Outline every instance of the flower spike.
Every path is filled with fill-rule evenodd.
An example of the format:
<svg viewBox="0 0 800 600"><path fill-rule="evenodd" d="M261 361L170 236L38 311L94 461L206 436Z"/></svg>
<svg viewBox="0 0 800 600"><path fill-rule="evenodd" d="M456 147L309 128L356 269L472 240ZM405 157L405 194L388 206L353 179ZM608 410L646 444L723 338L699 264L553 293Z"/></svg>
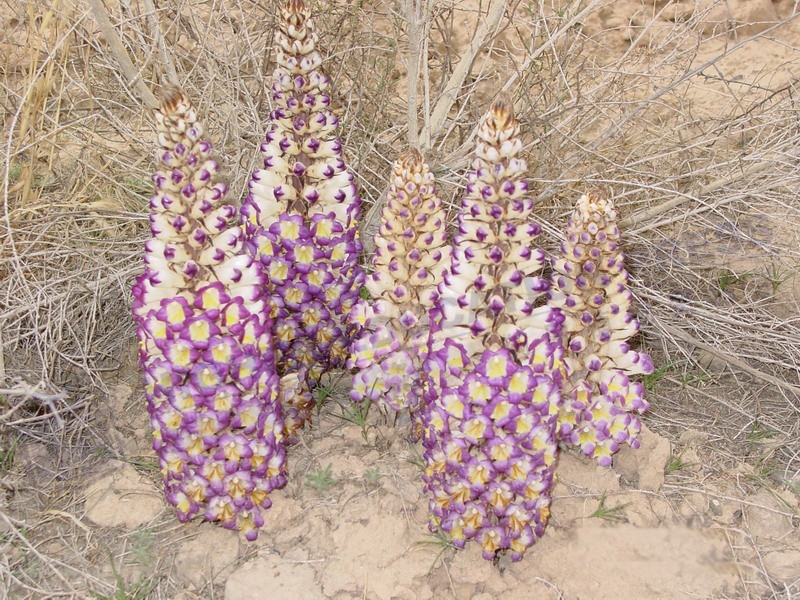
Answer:
<svg viewBox="0 0 800 600"><path fill-rule="evenodd" d="M274 107L262 147L263 167L253 173L241 213L245 227L247 252L259 261L267 281L266 290L273 308L273 328L278 374L283 378L281 387L287 437L293 441L305 422L309 420L314 403L312 393L324 371L345 366L354 327L347 322L364 276L357 262L361 248L357 228L361 202L355 186L353 173L346 166L337 132L339 120L330 108L329 80L323 72L309 10L301 0L291 0L284 6L275 39L276 61L272 84Z"/></svg>
<svg viewBox="0 0 800 600"><path fill-rule="evenodd" d="M587 455L597 460L600 465L609 466L622 443L637 448L641 423L638 416L647 410L648 404L643 397L643 384L631 379L631 375L652 373L653 362L647 354L633 350L626 342L639 331L639 322L629 311L633 297L627 287L628 273L625 269L616 212L613 202L598 192L592 192L581 197L567 226L566 241L561 247L562 257L554 261L550 304L561 308L565 317L566 361L569 374L564 391L564 401L559 419L559 438L579 447Z"/></svg>
<svg viewBox="0 0 800 600"><path fill-rule="evenodd" d="M348 367L360 369L354 380L351 396L354 401L369 400L394 411L405 409L415 413L421 399L421 375L430 325L428 314L438 296L437 286L442 280L442 273L449 261L450 250L446 243L446 216L441 200L436 194L434 178L423 156L416 149L408 149L394 162L392 178L379 232L374 236L376 251L372 261L374 273L366 278L366 288L375 300L371 305L363 299L352 310L352 320L361 328L358 338L354 341Z"/></svg>
<svg viewBox="0 0 800 600"><path fill-rule="evenodd" d="M145 244L145 270L133 286L133 310L140 347L140 364L145 374L145 392L167 499L176 508L181 521L197 516L243 532L249 540L255 539L264 520L261 512L270 507L269 492L286 484L282 413L277 397L278 382L273 359L269 316L262 296L263 274L251 257L242 254L244 235L234 206L225 202L227 184L217 179L218 166L191 101L176 87L166 88L161 107L156 113L159 152L153 180L156 190L150 202L152 238Z"/></svg>
<svg viewBox="0 0 800 600"><path fill-rule="evenodd" d="M534 246L541 227L532 220L533 203L524 177L527 165L520 155L522 144L510 101L497 101L481 123L475 155L459 217L450 270L442 282L425 370L428 379L423 416L426 471L424 477L432 515L432 527L445 531L456 546L463 547L469 538L481 544L485 559L493 559L500 553L509 553L513 560L519 560L545 529L548 518L556 448L555 435L562 373L561 312L540 303L549 288L548 281L540 275L545 262L544 252Z"/></svg>

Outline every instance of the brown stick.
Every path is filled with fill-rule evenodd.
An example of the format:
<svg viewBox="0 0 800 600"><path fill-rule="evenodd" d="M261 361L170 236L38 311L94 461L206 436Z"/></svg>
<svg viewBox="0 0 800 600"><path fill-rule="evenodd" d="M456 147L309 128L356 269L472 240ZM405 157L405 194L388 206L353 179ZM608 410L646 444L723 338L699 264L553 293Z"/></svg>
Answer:
<svg viewBox="0 0 800 600"><path fill-rule="evenodd" d="M105 37L113 54L128 85L134 86L144 104L151 109L155 109L159 106L159 102L141 78L140 74L134 66L115 28L111 22L109 15L101 0L87 0L102 33Z"/></svg>
<svg viewBox="0 0 800 600"><path fill-rule="evenodd" d="M408 65L407 102L408 142L409 146L416 148L419 142L417 95L420 63L422 59L422 40L421 29L423 25L423 11L427 12L427 8L425 0L405 0L405 14L408 25L408 50L407 57Z"/></svg>

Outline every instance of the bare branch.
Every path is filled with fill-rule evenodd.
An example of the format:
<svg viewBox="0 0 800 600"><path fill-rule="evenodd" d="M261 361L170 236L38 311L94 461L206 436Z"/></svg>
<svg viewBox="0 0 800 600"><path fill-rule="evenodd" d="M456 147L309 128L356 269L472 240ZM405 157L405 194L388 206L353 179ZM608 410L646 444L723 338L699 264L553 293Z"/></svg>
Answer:
<svg viewBox="0 0 800 600"><path fill-rule="evenodd" d="M152 0L143 0L145 8L149 15L149 19L151 24L152 34L156 42L162 64L166 70L168 82L176 85L180 85L180 81L173 61L171 56L167 49L160 23L157 11Z"/></svg>
<svg viewBox="0 0 800 600"><path fill-rule="evenodd" d="M404 0L404 12L406 16L408 28L407 79L407 104L408 142L409 146L417 148L419 144L419 134L417 96L419 81L419 74L420 62L425 59L422 52L423 22L423 11L427 14L427 0Z"/></svg>
<svg viewBox="0 0 800 600"><path fill-rule="evenodd" d="M494 0L489 7L486 18L480 24L466 51L454 69L431 113L430 124L424 128L420 135L422 148L426 150L430 148L432 139L442 130L448 114L455 103L478 54L494 37L498 31L501 19L506 9L506 2L499 0Z"/></svg>
<svg viewBox="0 0 800 600"><path fill-rule="evenodd" d="M142 101L148 108L153 109L157 108L159 104L157 99L145 84L137 70L134 66L124 46L120 37L112 23L102 0L88 0L96 20L125 78L128 85L134 85Z"/></svg>

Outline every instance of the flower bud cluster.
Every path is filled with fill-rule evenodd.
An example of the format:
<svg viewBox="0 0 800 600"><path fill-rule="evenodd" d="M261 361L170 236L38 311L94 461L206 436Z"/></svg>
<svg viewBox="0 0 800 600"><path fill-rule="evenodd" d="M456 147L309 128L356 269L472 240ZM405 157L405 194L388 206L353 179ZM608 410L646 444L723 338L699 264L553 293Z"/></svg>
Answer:
<svg viewBox="0 0 800 600"><path fill-rule="evenodd" d="M426 471L424 477L433 520L432 525L447 533L455 545L462 547L468 539L476 539L488 560L505 551L518 561L544 530L549 517L550 493L557 447L555 438L562 372L561 313L540 302L550 287L547 279L540 276L546 257L534 244L541 228L532 219L533 202L528 195L525 161L519 157L522 145L510 105L498 100L480 126L477 147L459 215L451 266L441 287L425 371L428 379L423 416Z"/></svg>
<svg viewBox="0 0 800 600"><path fill-rule="evenodd" d="M227 189L193 106L180 90L169 87L157 116L159 155L150 207L151 238L145 244L145 270L133 286L133 305L148 407L167 498L183 521L199 516L256 539L272 491L286 484L286 449L312 415L314 391L325 371L346 366L356 371L350 396L394 411L409 410L422 437L431 529L443 531L458 548L475 539L487 560L505 554L518 561L542 534L548 522L558 442L567 442L607 467L623 443L638 448L639 416L648 409L641 384L631 376L654 371L651 358L628 343L640 325L630 312L631 300L614 203L596 192L581 197L569 222L561 257L553 261L551 278L542 274L548 260L536 243L542 228L534 221L519 130L510 102L498 100L481 123L452 247L447 244L446 215L429 168L419 151L407 150L395 163L372 263L375 272L366 278L358 263L361 247L357 230L361 201L344 158L309 11L303 0L287 0L278 23L271 123L261 146L264 166L253 173L241 211L225 200ZM362 282L372 299L357 299Z"/></svg>

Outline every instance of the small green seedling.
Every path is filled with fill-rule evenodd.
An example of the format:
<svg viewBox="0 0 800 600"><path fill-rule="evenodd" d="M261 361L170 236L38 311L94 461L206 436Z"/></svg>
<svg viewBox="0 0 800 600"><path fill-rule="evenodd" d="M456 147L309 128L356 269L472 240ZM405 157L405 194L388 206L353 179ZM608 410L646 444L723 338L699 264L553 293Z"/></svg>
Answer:
<svg viewBox="0 0 800 600"><path fill-rule="evenodd" d="M724 269L718 278L718 285L720 294L725 292L730 286L740 282L745 282L752 276L752 272L746 272L737 275L735 272L729 269Z"/></svg>
<svg viewBox="0 0 800 600"><path fill-rule="evenodd" d="M7 446L0 447L0 471L7 471L11 469L13 465L18 443L18 440L14 437Z"/></svg>
<svg viewBox="0 0 800 600"><path fill-rule="evenodd" d="M641 380L646 391L651 392L654 390L658 382L662 379L672 370L674 365L671 363L667 363L660 366L651 373L643 376Z"/></svg>
<svg viewBox="0 0 800 600"><path fill-rule="evenodd" d="M364 471L363 476L366 481L370 484L373 485L377 484L380 479L382 475L379 467L374 467Z"/></svg>
<svg viewBox="0 0 800 600"><path fill-rule="evenodd" d="M123 177L122 183L126 190L130 191L140 196L145 196L149 197L152 193L151 188L152 188L152 184L149 178L145 179L130 177Z"/></svg>
<svg viewBox="0 0 800 600"><path fill-rule="evenodd" d="M666 464L665 473L669 474L694 465L694 463L684 462L680 454L675 456L671 457L670 461Z"/></svg>
<svg viewBox="0 0 800 600"><path fill-rule="evenodd" d="M334 414L337 418L347 421L356 425L361 429L363 437L366 443L368 439L367 433L372 426L367 424L367 420L371 405L371 400L367 400L359 403L350 402L346 403L340 402L339 406L341 410L341 414Z"/></svg>
<svg viewBox="0 0 800 600"><path fill-rule="evenodd" d="M146 577L145 575L141 575L130 587L126 584L122 575L118 570L112 557L110 557L111 566L115 581L115 589L112 593L106 594L93 594L97 600L146 600L151 597L160 580L163 576Z"/></svg>
<svg viewBox="0 0 800 600"><path fill-rule="evenodd" d="M12 184L19 180L22 173L23 167L20 162L13 162L10 167L8 173L9 180Z"/></svg>
<svg viewBox="0 0 800 600"><path fill-rule="evenodd" d="M704 371L700 370L690 370L682 373L681 376L681 384L683 388L688 387L694 387L707 382L711 379L710 375Z"/></svg>
<svg viewBox="0 0 800 600"><path fill-rule="evenodd" d="M156 557L155 548L155 539L153 533L150 529L142 528L138 528L131 534L131 551L133 556L133 560L138 564L146 567L153 563Z"/></svg>
<svg viewBox="0 0 800 600"><path fill-rule="evenodd" d="M590 518L597 518L616 523L625 522L626 518L619 512L631 503L627 503L611 507L606 505L606 493L604 493L600 499L598 507L590 516Z"/></svg>
<svg viewBox="0 0 800 600"><path fill-rule="evenodd" d="M157 459L153 458L140 456L131 458L128 462L139 472L146 475L155 474L160 474L161 470Z"/></svg>
<svg viewBox="0 0 800 600"><path fill-rule="evenodd" d="M316 406L318 415L325 404L331 397L333 393L333 389L330 387L321 385L314 390L314 394L316 399Z"/></svg>
<svg viewBox="0 0 800 600"><path fill-rule="evenodd" d="M765 267L765 277L772 287L772 294L775 295L782 284L790 279L794 276L794 272L772 261L769 266Z"/></svg>
<svg viewBox="0 0 800 600"><path fill-rule="evenodd" d="M334 482L332 471L332 464L330 463L325 467L319 469L312 473L308 473L306 476L306 483L308 486L321 492L328 490Z"/></svg>
<svg viewBox="0 0 800 600"><path fill-rule="evenodd" d="M410 452L411 456L410 456L404 460L409 463L419 468L421 472L425 473L426 469L426 465L422 457L417 450L412 448Z"/></svg>
<svg viewBox="0 0 800 600"><path fill-rule="evenodd" d="M448 536L443 532L439 530L425 535L427 539L418 541L414 543L417 546L432 546L439 549L429 569L427 574L430 575L436 567L436 566L439 561L448 550L457 551L457 547L453 545Z"/></svg>
<svg viewBox="0 0 800 600"><path fill-rule="evenodd" d="M781 432L773 428L764 425L757 420L756 419L747 434L746 440L751 443L757 444L773 440L782 436Z"/></svg>

